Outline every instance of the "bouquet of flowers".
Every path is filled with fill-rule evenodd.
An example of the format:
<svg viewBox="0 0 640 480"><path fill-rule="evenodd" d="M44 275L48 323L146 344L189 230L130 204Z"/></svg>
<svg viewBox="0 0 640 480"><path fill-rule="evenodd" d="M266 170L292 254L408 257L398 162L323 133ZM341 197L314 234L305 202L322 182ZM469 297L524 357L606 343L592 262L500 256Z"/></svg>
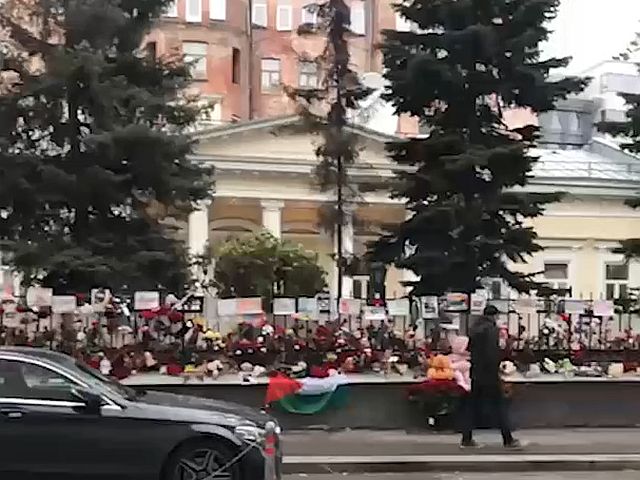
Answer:
<svg viewBox="0 0 640 480"><path fill-rule="evenodd" d="M426 416L429 425L438 429L442 429L452 425L453 414L457 411L461 397L465 395L466 391L454 380L427 380L425 382L411 386L408 390L408 396L409 400L418 404Z"/></svg>

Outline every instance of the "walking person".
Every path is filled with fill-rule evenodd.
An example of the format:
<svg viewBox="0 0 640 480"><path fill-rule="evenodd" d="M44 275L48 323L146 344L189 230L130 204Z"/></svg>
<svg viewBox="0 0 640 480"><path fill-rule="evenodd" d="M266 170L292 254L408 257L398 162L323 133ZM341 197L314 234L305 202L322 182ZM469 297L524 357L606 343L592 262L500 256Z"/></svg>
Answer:
<svg viewBox="0 0 640 480"><path fill-rule="evenodd" d="M463 422L461 448L475 448L479 446L473 439L474 413L482 406L487 405L497 422L502 435L503 444L505 448L518 449L522 447L521 443L513 437L507 409L506 401L502 387L500 376L501 353L499 346L499 332L496 322L499 311L494 305L488 305L484 310L483 314L473 325L470 330L468 349L471 355L471 393L464 399L462 408Z"/></svg>

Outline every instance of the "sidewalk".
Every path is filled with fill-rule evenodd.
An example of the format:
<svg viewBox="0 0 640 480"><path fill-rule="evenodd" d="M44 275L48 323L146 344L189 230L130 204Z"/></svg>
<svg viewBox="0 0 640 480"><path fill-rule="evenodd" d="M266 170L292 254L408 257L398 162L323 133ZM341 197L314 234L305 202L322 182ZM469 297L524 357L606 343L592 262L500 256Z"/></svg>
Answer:
<svg viewBox="0 0 640 480"><path fill-rule="evenodd" d="M478 431L475 438L486 447L472 451L459 449L459 436L451 434L390 432L384 431L347 431L338 433L314 431L284 433L283 444L285 459L285 473L361 472L467 471L594 470L612 470L640 469L640 429L566 429L562 430L528 430L520 432L517 437L528 443L527 449L517 452L504 451L498 432Z"/></svg>

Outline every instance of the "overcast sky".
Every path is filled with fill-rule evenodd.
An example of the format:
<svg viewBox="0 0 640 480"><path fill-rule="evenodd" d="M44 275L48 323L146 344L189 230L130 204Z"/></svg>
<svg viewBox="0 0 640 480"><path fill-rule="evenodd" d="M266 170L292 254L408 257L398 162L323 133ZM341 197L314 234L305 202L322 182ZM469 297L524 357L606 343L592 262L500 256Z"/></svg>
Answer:
<svg viewBox="0 0 640 480"><path fill-rule="evenodd" d="M573 61L567 70L572 73L577 73L599 62L610 58L623 50L634 37L634 33L640 30L640 0L561 0L561 4L559 16L552 24L551 28L555 31L544 51L549 55L558 56L573 56Z"/></svg>

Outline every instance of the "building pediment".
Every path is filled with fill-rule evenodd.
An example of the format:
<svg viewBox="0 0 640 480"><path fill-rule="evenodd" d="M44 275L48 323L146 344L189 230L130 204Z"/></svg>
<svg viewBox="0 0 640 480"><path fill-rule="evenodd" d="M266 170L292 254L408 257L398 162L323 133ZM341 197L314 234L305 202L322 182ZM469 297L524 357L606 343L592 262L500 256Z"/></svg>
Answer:
<svg viewBox="0 0 640 480"><path fill-rule="evenodd" d="M272 163L282 165L298 162L302 165L311 165L317 163L315 150L322 142L321 136L305 131L298 115L278 118L239 123L202 131L194 135L198 142L194 155L203 160L209 159L218 165L221 161L232 162L245 162ZM375 167L390 167L391 163L385 152L385 143L397 139L397 137L385 135L359 126L353 126L348 129L358 137L359 163Z"/></svg>

